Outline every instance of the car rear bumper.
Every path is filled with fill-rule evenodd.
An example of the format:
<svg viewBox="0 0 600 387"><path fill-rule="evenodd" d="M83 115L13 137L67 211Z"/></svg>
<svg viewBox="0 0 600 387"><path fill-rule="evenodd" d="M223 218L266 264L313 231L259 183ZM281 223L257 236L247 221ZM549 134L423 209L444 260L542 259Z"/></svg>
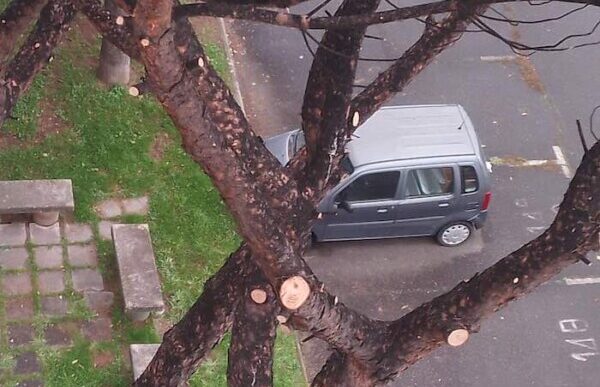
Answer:
<svg viewBox="0 0 600 387"><path fill-rule="evenodd" d="M476 216L472 218L469 220L473 225L475 229L479 229L482 228L487 218L487 211L485 212L481 212Z"/></svg>

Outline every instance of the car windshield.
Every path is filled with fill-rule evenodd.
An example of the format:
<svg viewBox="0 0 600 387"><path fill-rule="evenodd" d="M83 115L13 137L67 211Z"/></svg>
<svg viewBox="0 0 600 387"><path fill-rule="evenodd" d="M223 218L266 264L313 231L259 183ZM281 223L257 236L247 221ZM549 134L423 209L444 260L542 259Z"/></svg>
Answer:
<svg viewBox="0 0 600 387"><path fill-rule="evenodd" d="M305 146L305 138L303 132L299 130L290 135L288 142L288 158L291 159L301 148ZM347 154L341 161L340 165L348 174L352 174L354 172L354 168Z"/></svg>
<svg viewBox="0 0 600 387"><path fill-rule="evenodd" d="M305 140L303 132L300 130L298 130L290 136L288 144L288 157L291 159L305 144Z"/></svg>

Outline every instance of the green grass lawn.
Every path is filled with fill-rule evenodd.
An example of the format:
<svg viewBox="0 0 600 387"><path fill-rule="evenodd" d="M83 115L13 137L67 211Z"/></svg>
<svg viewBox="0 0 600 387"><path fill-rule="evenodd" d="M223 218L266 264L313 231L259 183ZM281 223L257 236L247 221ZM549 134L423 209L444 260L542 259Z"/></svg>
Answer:
<svg viewBox="0 0 600 387"><path fill-rule="evenodd" d="M76 26L56 53L54 60L35 81L28 93L21 100L12 115L16 118L6 123L0 131L0 136L12 136L12 144L0 148L0 179L70 178L73 182L76 205L75 217L77 221L94 223L98 221L93 209L94 204L105 198L146 195L150 196L150 212L147 218L127 220L149 222L164 291L170 307L165 317L172 322L177 321L201 293L203 284L220 266L228 254L241 242L234 230L233 222L211 182L181 149L178 132L159 105L152 98L132 98L121 88L107 89L96 81L94 73L100 40L78 31ZM104 348L97 348L84 341L77 342L70 349L61 351L48 350L44 357L44 377L47 386L99 386L128 385L128 366L119 354L131 342L156 342L159 338L151 325L135 327L122 316L115 316L115 325L120 331L119 339ZM275 384L279 386L305 385L300 368L293 336L280 334L277 341L277 356L275 362ZM210 356L192 382L192 386L226 386L226 339ZM98 350L107 350L117 354L116 363L100 370L92 367L90 353ZM212 62L221 72L227 72L224 54L218 45L212 44L207 48ZM47 117L52 117L59 132L40 136L39 131ZM99 250L101 255L111 256L111 243L100 243ZM115 270L108 265L104 270ZM1 9L6 1L0 0Z"/></svg>

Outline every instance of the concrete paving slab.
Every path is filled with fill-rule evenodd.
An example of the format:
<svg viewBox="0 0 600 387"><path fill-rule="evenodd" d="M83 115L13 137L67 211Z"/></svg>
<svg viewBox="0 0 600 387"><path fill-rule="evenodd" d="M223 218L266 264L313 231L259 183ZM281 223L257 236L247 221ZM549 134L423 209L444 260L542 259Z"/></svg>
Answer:
<svg viewBox="0 0 600 387"><path fill-rule="evenodd" d="M122 211L120 202L116 199L109 199L99 203L95 206L96 212L100 218L105 219L109 219L118 217L122 215Z"/></svg>
<svg viewBox="0 0 600 387"><path fill-rule="evenodd" d="M114 300L114 295L112 292L104 291L85 291L84 294L84 299L88 308L92 311L96 313L100 316L109 317L110 315Z"/></svg>
<svg viewBox="0 0 600 387"><path fill-rule="evenodd" d="M143 196L141 197L125 199L121 201L124 214L131 215L147 215L149 208L149 204L148 197Z"/></svg>
<svg viewBox="0 0 600 387"><path fill-rule="evenodd" d="M21 324L9 324L7 331L8 342L9 346L13 347L17 347L26 345L30 344L34 340L35 332L32 325L28 323L23 323Z"/></svg>
<svg viewBox="0 0 600 387"><path fill-rule="evenodd" d="M82 326L82 332L86 339L96 342L109 341L112 339L112 323L110 318L99 318L84 322Z"/></svg>
<svg viewBox="0 0 600 387"><path fill-rule="evenodd" d="M33 249L34 261L36 265L39 269L59 269L63 267L63 250L62 246L41 246Z"/></svg>
<svg viewBox="0 0 600 387"><path fill-rule="evenodd" d="M44 294L58 293L64 291L65 288L64 273L63 271L51 270L53 271L43 271L38 273L38 288L40 293L46 295Z"/></svg>
<svg viewBox="0 0 600 387"><path fill-rule="evenodd" d="M9 246L21 246L25 245L27 238L27 234L26 227L25 223L11 223L7 224L0 224L0 247Z"/></svg>
<svg viewBox="0 0 600 387"><path fill-rule="evenodd" d="M87 291L99 291L104 290L103 278L98 270L94 269L74 269L71 274L72 274L73 286L75 290L80 292Z"/></svg>
<svg viewBox="0 0 600 387"><path fill-rule="evenodd" d="M3 270L22 270L27 268L28 252L25 247L18 247L14 248L0 249L0 268Z"/></svg>
<svg viewBox="0 0 600 387"><path fill-rule="evenodd" d="M93 267L97 266L98 262L96 246L93 244L88 244L86 245L70 245L67 247L68 253L68 261L70 265L76 267L93 266Z"/></svg>
<svg viewBox="0 0 600 387"><path fill-rule="evenodd" d="M13 273L5 274L0 281L2 285L1 289L5 296L10 296L23 295L28 294L32 292L32 284L31 280L30 273L24 272L26 273Z"/></svg>
<svg viewBox="0 0 600 387"><path fill-rule="evenodd" d="M42 314L55 317L61 316L65 316L68 311L68 301L64 297L60 296L47 296L41 298L40 302Z"/></svg>
<svg viewBox="0 0 600 387"><path fill-rule="evenodd" d="M52 225L48 226L42 226L35 223L29 223L30 240L32 244L37 245L55 245L61 243L60 224L57 222Z"/></svg>
<svg viewBox="0 0 600 387"><path fill-rule="evenodd" d="M99 235L102 240L111 240L112 238L111 230L113 225L117 223L115 222L104 220L103 220L98 223L98 227Z"/></svg>
<svg viewBox="0 0 600 387"><path fill-rule="evenodd" d="M14 297L4 299L4 313L6 319L11 320L25 320L29 319L33 317L33 302L31 297Z"/></svg>
<svg viewBox="0 0 600 387"><path fill-rule="evenodd" d="M29 351L18 355L15 358L15 366L13 370L14 374L26 374L35 373L41 371L41 367L39 359L35 352Z"/></svg>
<svg viewBox="0 0 600 387"><path fill-rule="evenodd" d="M65 237L69 243L85 243L91 241L93 238L93 232L91 227L89 224L73 223L66 223L65 226Z"/></svg>
<svg viewBox="0 0 600 387"><path fill-rule="evenodd" d="M132 363L133 376L134 380L138 379L146 368L156 353L161 344L131 344L130 347L130 355Z"/></svg>

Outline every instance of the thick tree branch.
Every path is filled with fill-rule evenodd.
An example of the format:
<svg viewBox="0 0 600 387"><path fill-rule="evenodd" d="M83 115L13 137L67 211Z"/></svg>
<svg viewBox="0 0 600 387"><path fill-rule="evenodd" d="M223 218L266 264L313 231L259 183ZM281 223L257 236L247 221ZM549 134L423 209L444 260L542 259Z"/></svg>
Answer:
<svg viewBox="0 0 600 387"><path fill-rule="evenodd" d="M25 31L38 15L42 7L46 4L47 0L12 0L2 12L0 15L0 74L3 73L4 64L8 61L9 56L13 50L20 35Z"/></svg>
<svg viewBox="0 0 600 387"><path fill-rule="evenodd" d="M347 122L358 56L367 26L345 30L341 29L330 30L326 32L316 53L308 78L302 109L302 127L305 135L308 160L304 168L305 174L299 182L318 191L326 187L332 165L343 153L344 146L349 136ZM368 15L376 9L380 2L379 0L357 1L345 0L335 14L339 16L357 14ZM328 47L335 47L336 52L332 52Z"/></svg>
<svg viewBox="0 0 600 387"><path fill-rule="evenodd" d="M245 291L236 308L232 330L232 337L228 355L228 367L227 374L229 387L265 386L271 386L273 379L272 367L273 363L273 353L277 322L275 316L279 308L276 295L258 268L254 267L253 273L240 280L245 282Z"/></svg>
<svg viewBox="0 0 600 387"><path fill-rule="evenodd" d="M2 80L0 80L0 126L6 120L21 94L27 90L36 75L47 64L52 52L75 15L75 8L69 0L50 0L42 10L38 22L26 41L9 64Z"/></svg>
<svg viewBox="0 0 600 387"><path fill-rule="evenodd" d="M578 257L599 248L600 220L600 142L597 142L585 155L571 182L552 225L540 236L502 259L491 267L467 281L462 282L449 292L436 298L388 325L389 340L383 351L365 341L365 346L371 347L374 357L371 363L377 365L370 369L371 385L388 381L435 349L445 344L451 331L463 328L469 332L477 332L482 319L505 306L511 301L524 296L571 264L578 261ZM347 365L345 357L335 353L314 381L317 386L331 386L331 380L337 380L338 376Z"/></svg>
<svg viewBox="0 0 600 387"><path fill-rule="evenodd" d="M244 294L244 283L240 280L256 270L249 267L250 250L243 244L237 251L230 256L222 268L210 279L205 283L202 294L182 319L168 331L164 334L162 343L157 353L147 368L134 384L136 386L177 387L186 382L196 370L201 361L212 348L219 343L225 333L231 326L235 307Z"/></svg>
<svg viewBox="0 0 600 387"><path fill-rule="evenodd" d="M432 15L456 11L458 0L443 0L445 1L431 2L410 6L398 7L391 10L382 11L370 14L359 14L344 16L340 15L323 17L311 16L304 14L297 14L291 13L286 10L274 10L261 7L259 2L243 2L248 5L234 5L227 3L206 2L180 5L175 11L178 15L191 17L198 16L207 16L240 19L303 30L316 29L346 29L379 24L383 24ZM475 5L486 5L513 2L521 0L477 0ZM600 6L600 0L558 0L565 3L581 3Z"/></svg>
<svg viewBox="0 0 600 387"><path fill-rule="evenodd" d="M73 0L77 7L92 23L100 33L114 45L126 54L132 58L139 60L139 50L138 41L134 36L133 30L130 22L125 18L123 24L117 24L118 15L114 15L109 11L103 7L102 3L98 0Z"/></svg>
<svg viewBox="0 0 600 387"><path fill-rule="evenodd" d="M390 100L396 93L400 91L438 55L461 37L464 30L469 24L473 16L484 11L487 6L474 6L480 1L476 0L465 0L460 2L459 8L440 23L431 22L426 24L425 30L419 40L406 51L395 63L382 73L365 89L353 99L351 107L351 114L359 113L358 126L366 120L386 102Z"/></svg>

